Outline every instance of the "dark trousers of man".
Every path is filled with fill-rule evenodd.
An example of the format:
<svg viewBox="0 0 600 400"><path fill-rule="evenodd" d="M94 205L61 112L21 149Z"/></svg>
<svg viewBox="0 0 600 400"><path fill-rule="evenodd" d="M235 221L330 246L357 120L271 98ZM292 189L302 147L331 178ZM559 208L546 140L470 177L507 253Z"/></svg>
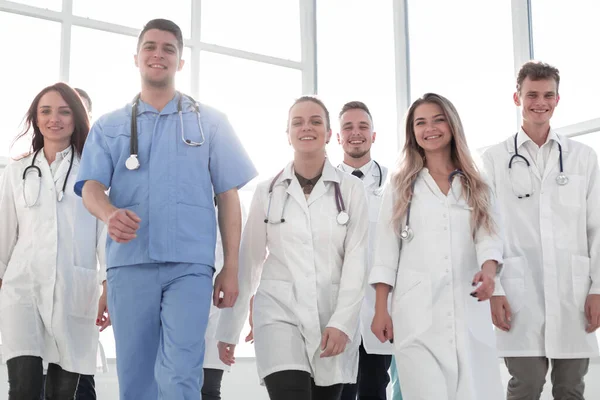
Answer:
<svg viewBox="0 0 600 400"><path fill-rule="evenodd" d="M221 400L221 383L224 371L219 369L215 369L203 368L204 377L203 384L201 391L202 396L202 400Z"/></svg>
<svg viewBox="0 0 600 400"><path fill-rule="evenodd" d="M79 374L66 371L56 364L48 364L47 379L44 381L43 372L43 363L41 357L27 356L19 356L11 359L7 361L7 365L9 385L8 400L38 400L45 386L45 399L50 400L74 400L79 378Z"/></svg>
<svg viewBox="0 0 600 400"><path fill-rule="evenodd" d="M79 382L77 389L75 400L97 400L95 388L95 381L93 375L80 375ZM44 383L42 387L42 391L40 395L40 400L44 400L44 389L46 377L44 375Z"/></svg>
<svg viewBox="0 0 600 400"><path fill-rule="evenodd" d="M357 384L345 384L342 394L341 400L387 400L386 390L390 380L388 371L391 365L392 355L367 354L365 350L362 341L359 348L359 363L357 380Z"/></svg>
<svg viewBox="0 0 600 400"><path fill-rule="evenodd" d="M308 372L296 370L287 370L276 372L269 375L264 378L265 385L271 400L340 400L343 385L339 384L328 386L316 386L314 380Z"/></svg>

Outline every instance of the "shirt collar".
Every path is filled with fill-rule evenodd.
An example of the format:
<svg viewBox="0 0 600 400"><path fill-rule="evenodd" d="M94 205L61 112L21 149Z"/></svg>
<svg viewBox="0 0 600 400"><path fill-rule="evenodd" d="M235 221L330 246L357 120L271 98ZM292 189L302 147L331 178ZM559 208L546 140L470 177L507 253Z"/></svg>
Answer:
<svg viewBox="0 0 600 400"><path fill-rule="evenodd" d="M517 138L517 147L519 148L525 143L530 142L535 144L531 138L527 134L523 129L522 127L521 127L518 133ZM554 130L550 129L547 139L544 145L552 140L562 145L560 138L556 133Z"/></svg>
<svg viewBox="0 0 600 400"><path fill-rule="evenodd" d="M355 168L348 165L342 162L341 167L341 168L344 172L351 173L357 169L361 171L363 174L363 176L366 176L367 174L371 169L373 164L373 160L371 160L365 164L361 167L359 168Z"/></svg>

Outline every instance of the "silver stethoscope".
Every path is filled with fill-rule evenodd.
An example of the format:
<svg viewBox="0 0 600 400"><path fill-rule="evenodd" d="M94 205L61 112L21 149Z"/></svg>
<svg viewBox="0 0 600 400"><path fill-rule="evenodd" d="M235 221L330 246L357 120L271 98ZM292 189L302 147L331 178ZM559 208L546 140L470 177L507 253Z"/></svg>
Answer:
<svg viewBox="0 0 600 400"><path fill-rule="evenodd" d="M568 185L569 179L564 172L563 165L563 161L562 146L557 140L556 142L558 146L559 154L559 173L556 178L557 184L561 186ZM531 166L529 161L525 157L518 153L518 148L517 143L518 131L514 138L514 150L515 154L510 158L508 165L509 171L509 176L512 183L512 164L515 159L519 159L523 160L530 171L531 171ZM514 193L519 198L526 198L530 197L533 193L533 186L531 192L521 195Z"/></svg>
<svg viewBox="0 0 600 400"><path fill-rule="evenodd" d="M373 160L373 161L377 167L379 172L379 177L378 188L381 188L382 184L383 180L382 182L383 176L382 169L380 165L377 161ZM338 169L342 166L340 165L342 164L338 165Z"/></svg>
<svg viewBox="0 0 600 400"><path fill-rule="evenodd" d="M283 172L285 170L281 170L274 178L270 184L268 193L269 197L267 212L266 218L264 219L264 223L277 224L283 223L286 221L284 217L285 208L289 197L289 193L287 193L283 204L282 209L281 215L279 220L271 221L269 217L270 214L273 192L274 187L276 182ZM338 182L334 182L336 209L337 207L338 213L336 220L339 225L346 225L349 221L349 215L346 211L345 206L341 192L340 187Z"/></svg>
<svg viewBox="0 0 600 400"><path fill-rule="evenodd" d="M178 92L179 98L177 106L180 121L181 137L182 140L186 145L195 147L204 145L205 139L200 119L200 112L198 103L190 96L182 94ZM136 170L141 166L138 158L138 141L137 118L137 112L139 99L141 94L139 94L133 99L131 122L130 154L125 163L126 168L130 170ZM183 124L182 97L184 96L192 102L194 110L197 116L197 122L201 137L201 142L195 142L189 139L186 139Z"/></svg>
<svg viewBox="0 0 600 400"><path fill-rule="evenodd" d="M39 148L34 154L31 164L24 169L22 177L23 181L23 192L22 190L23 199L27 208L30 208L34 206L38 203L41 191L41 179L42 175L41 170L35 163L37 157L42 148ZM27 175L32 172L37 173L39 180L38 188L37 193L35 200L32 204L28 204L27 197L25 194L26 180ZM63 198L69 176L72 169L74 156L75 157L73 145L71 143L71 158L69 162L69 167L61 190L58 194L57 198L58 202L61 202Z"/></svg>
<svg viewBox="0 0 600 400"><path fill-rule="evenodd" d="M416 177L411 184L411 198L408 204L406 214L406 220L404 228L400 231L400 237L403 241L410 242L414 237L414 232L410 226L410 218L412 198L413 198L416 181ZM457 176L467 177L462 171L457 169L451 173L448 178L450 185L450 190L453 194L452 187L453 179ZM465 206L465 209L471 209L468 206L468 195L465 199L467 206Z"/></svg>

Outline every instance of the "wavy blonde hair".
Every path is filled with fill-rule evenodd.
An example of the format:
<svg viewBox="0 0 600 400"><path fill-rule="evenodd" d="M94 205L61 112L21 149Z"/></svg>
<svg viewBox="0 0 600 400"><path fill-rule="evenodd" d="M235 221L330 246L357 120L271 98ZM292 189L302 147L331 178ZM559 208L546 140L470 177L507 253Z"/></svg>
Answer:
<svg viewBox="0 0 600 400"><path fill-rule="evenodd" d="M423 104L434 104L440 107L448 122L453 137L451 141L451 158L454 165L464 173L463 186L471 193L468 197L468 205L472 208L471 219L471 230L474 238L479 227L484 227L490 234L495 231L494 223L489 213L490 203L490 188L483 180L471 156L467 145L463 127L457 111L453 104L443 96L433 93L427 93L412 104L407 113L405 120L405 144L399 159L397 169L393 174L391 179L395 190L395 198L392 222L398 234L412 197L412 187L419 173L425 165L425 152L418 144L415 137L414 124L414 115L417 108Z"/></svg>

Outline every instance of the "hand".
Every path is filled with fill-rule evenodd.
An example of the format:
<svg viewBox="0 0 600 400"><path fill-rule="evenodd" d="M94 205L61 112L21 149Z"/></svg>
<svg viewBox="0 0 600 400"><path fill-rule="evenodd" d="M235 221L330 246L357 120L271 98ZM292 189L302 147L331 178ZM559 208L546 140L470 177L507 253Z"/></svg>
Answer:
<svg viewBox="0 0 600 400"><path fill-rule="evenodd" d="M100 327L100 332L101 332L111 325L111 321L107 306L107 296L105 284L104 285L104 291L102 295L99 300L97 317L96 321L96 325Z"/></svg>
<svg viewBox="0 0 600 400"><path fill-rule="evenodd" d="M237 299L239 293L238 286L238 280L237 269L233 270L229 268L224 267L215 279L213 295L213 304L219 308L224 308L233 307ZM221 297L221 292L224 295Z"/></svg>
<svg viewBox="0 0 600 400"><path fill-rule="evenodd" d="M508 332L511 327L511 321L512 315L509 303L508 302L506 296L493 296L490 301L490 305L492 316L492 320L494 325L498 328L504 331Z"/></svg>
<svg viewBox="0 0 600 400"><path fill-rule="evenodd" d="M254 342L253 337L253 304L254 296L250 299L249 314L249 324L251 329L250 330L249 334L245 337L245 342L249 342L253 343Z"/></svg>
<svg viewBox="0 0 600 400"><path fill-rule="evenodd" d="M344 351L347 344L349 340L347 335L338 329L331 327L327 327L322 335L321 350L320 358L330 357L335 356L340 354Z"/></svg>
<svg viewBox="0 0 600 400"><path fill-rule="evenodd" d="M133 211L125 209L117 209L111 214L105 222L107 226L108 233L112 240L118 243L127 243L137 237L136 232L139 228L139 224L141 220Z"/></svg>
<svg viewBox="0 0 600 400"><path fill-rule="evenodd" d="M483 269L476 273L473 279L472 284L474 286L481 282L480 286L469 294L473 297L478 298L478 301L484 301L489 300L492 296L495 289L495 272L493 272L488 269Z"/></svg>
<svg viewBox="0 0 600 400"><path fill-rule="evenodd" d="M236 344L230 344L219 341L217 345L219 353L219 357L222 362L227 365L230 366L235 363L235 359L234 355Z"/></svg>
<svg viewBox="0 0 600 400"><path fill-rule="evenodd" d="M588 322L588 326L586 328L586 332L591 333L596 331L600 326L600 294L590 294L587 298L585 304L585 314Z"/></svg>
<svg viewBox="0 0 600 400"><path fill-rule="evenodd" d="M391 318L387 310L384 311L376 312L371 325L371 330L379 340L383 343L388 340L393 342L393 324Z"/></svg>

